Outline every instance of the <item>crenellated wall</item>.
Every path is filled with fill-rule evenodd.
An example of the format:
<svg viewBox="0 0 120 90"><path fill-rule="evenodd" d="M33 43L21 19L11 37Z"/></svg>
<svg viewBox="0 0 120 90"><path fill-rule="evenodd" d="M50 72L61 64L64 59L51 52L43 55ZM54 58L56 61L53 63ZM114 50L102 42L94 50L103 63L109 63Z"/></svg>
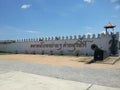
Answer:
<svg viewBox="0 0 120 90"><path fill-rule="evenodd" d="M38 54L62 54L60 55L65 54L70 54L77 55L75 54L84 55L93 55L93 50L91 50L91 45L94 44L98 45L98 47L102 49L108 53L109 55L110 53L109 47L110 47L109 41L110 41L112 37L111 33L106 33L108 34L101 33L103 34L94 35L96 34L90 35L81 35L75 36L77 35L72 36L68 36L64 37L65 36L49 37L41 38L31 39L33 38L29 39L24 39L12 40L8 40L0 41L0 51L9 52L18 53L22 53L31 54L29 53ZM119 32L116 33L117 39L119 39Z"/></svg>

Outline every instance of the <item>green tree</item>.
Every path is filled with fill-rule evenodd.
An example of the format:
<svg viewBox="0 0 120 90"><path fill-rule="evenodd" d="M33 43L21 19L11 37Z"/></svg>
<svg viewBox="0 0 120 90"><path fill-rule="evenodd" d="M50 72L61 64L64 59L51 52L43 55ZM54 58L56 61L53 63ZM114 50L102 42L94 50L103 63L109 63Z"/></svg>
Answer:
<svg viewBox="0 0 120 90"><path fill-rule="evenodd" d="M116 34L112 34L112 38L109 42L109 44L111 44L110 48L109 48L111 52L112 55L116 55L118 52L118 41L116 37Z"/></svg>

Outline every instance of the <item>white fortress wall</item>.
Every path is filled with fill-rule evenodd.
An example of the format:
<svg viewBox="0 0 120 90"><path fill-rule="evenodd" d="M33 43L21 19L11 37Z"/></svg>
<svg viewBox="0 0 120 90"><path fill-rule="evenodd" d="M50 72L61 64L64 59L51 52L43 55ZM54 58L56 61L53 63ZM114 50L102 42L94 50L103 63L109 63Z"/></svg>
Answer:
<svg viewBox="0 0 120 90"><path fill-rule="evenodd" d="M19 53L26 53L26 54L28 53L43 54L41 53L46 54L74 54L74 55L78 53L78 54L83 55L93 55L93 50L91 50L91 45L94 44L98 45L98 47L104 50L108 53L110 53L109 47L110 47L109 41L111 40L111 34L105 34L101 33L103 34L98 34L96 37L95 34L91 36L90 35L84 36L86 35L80 36L81 35L77 36L71 36L67 37L69 36L63 37L55 37L55 38L53 37L49 38L51 37L45 38L31 39L15 40L17 41L13 43L1 44L0 45L0 51L8 52ZM119 33L117 32L116 34L119 40Z"/></svg>

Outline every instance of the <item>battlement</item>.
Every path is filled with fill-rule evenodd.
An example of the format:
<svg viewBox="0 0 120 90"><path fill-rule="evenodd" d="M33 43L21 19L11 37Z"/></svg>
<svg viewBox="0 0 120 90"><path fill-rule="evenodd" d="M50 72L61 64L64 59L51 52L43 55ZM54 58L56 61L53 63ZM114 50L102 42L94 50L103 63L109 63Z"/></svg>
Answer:
<svg viewBox="0 0 120 90"><path fill-rule="evenodd" d="M91 45L94 44L95 44L100 48L105 51L109 54L110 54L110 49L109 49L111 45L110 44L109 42L112 40L113 36L113 33L106 33L108 34L102 33L101 34L95 35L96 34L90 35L81 35L65 36L48 37L42 38L25 39L11 40L1 40L0 43L0 51L8 52L19 53L24 53L29 54L27 53L38 54L66 54L79 55L77 54L82 55L93 55L93 50L91 50ZM116 35L116 39L119 40L119 32L115 32L117 33L114 33Z"/></svg>
<svg viewBox="0 0 120 90"><path fill-rule="evenodd" d="M95 39L102 38L111 37L112 33L106 33L108 34L102 33L100 34L96 34L98 35L92 34L93 35L88 34L88 35L83 34L85 35L81 35L67 36L61 36L49 37L35 38L24 39L20 39L14 40L17 42L31 42L36 41L34 42L39 41L50 41L54 40L52 41L57 40L71 40L84 39ZM118 36L119 36L119 32L114 33Z"/></svg>
<svg viewBox="0 0 120 90"><path fill-rule="evenodd" d="M15 43L17 41L13 40L0 40L0 44L4 44Z"/></svg>

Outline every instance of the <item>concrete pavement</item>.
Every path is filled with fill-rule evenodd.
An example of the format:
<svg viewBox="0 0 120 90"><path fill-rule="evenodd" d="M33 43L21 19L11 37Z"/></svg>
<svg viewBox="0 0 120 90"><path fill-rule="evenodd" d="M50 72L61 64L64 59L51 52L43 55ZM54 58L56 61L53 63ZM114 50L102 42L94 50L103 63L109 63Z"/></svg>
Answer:
<svg viewBox="0 0 120 90"><path fill-rule="evenodd" d="M86 83L78 82L74 81L66 80L55 78L43 76L29 73L27 73L19 71L1 71L0 69L0 90L120 90L120 88L115 88L103 86L93 84L89 83L90 84Z"/></svg>

